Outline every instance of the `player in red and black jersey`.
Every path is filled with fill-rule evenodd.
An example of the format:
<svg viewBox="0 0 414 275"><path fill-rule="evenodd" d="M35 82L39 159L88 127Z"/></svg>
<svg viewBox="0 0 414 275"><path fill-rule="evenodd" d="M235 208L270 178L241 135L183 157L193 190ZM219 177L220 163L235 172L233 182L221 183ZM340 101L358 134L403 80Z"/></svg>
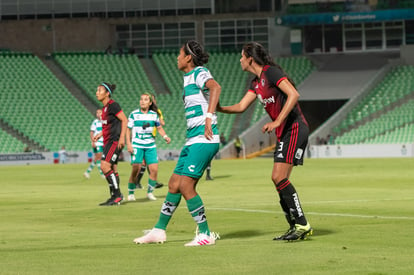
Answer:
<svg viewBox="0 0 414 275"><path fill-rule="evenodd" d="M102 157L101 168L109 184L110 198L106 201L99 205L112 205L119 204L123 199L120 189L120 181L117 169L118 158L125 144L125 137L127 125L127 119L119 104L112 99L111 97L117 85L106 83L105 82L98 86L96 93L96 97L104 105L102 109L102 132L93 138L96 140L103 136L104 140L104 147Z"/></svg>
<svg viewBox="0 0 414 275"><path fill-rule="evenodd" d="M298 102L299 94L295 87L293 82L282 69L281 67L276 64L266 50L261 44L255 42L251 42L244 45L240 62L242 70L250 72L256 76L251 83L251 87L239 103L231 106L218 106L216 110L225 113L242 113L258 98L273 122L266 123L262 128L262 133L275 131L278 139L274 155L274 165L272 173L272 180L279 194L281 206L284 212L290 227L286 233L280 236L274 238L274 240L294 240L303 239L308 235L312 234L312 228L306 219L296 191L289 179L293 166L299 165L303 165L303 157L308 140L309 132L308 125L303 115Z"/></svg>

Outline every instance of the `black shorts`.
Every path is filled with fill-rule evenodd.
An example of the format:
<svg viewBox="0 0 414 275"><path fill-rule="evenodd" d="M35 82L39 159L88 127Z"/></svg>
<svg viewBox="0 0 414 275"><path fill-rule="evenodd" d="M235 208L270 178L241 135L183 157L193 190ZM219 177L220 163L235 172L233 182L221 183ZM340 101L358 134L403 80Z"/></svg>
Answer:
<svg viewBox="0 0 414 275"><path fill-rule="evenodd" d="M274 155L274 162L283 163L287 163L295 165L303 165L303 160L306 146L308 142L309 130L308 126L302 122L294 122L289 128L285 128L280 139L276 144Z"/></svg>
<svg viewBox="0 0 414 275"><path fill-rule="evenodd" d="M101 159L112 164L117 164L119 156L121 152L121 149L118 148L118 142L113 142L111 143L105 144L103 150L102 157Z"/></svg>

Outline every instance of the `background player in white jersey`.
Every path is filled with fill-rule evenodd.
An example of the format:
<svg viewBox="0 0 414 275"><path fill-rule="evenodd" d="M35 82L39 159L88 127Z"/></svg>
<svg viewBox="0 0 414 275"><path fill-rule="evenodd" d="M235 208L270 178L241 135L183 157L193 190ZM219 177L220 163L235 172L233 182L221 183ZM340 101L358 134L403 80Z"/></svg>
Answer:
<svg viewBox="0 0 414 275"><path fill-rule="evenodd" d="M149 200L156 200L156 198L153 194L153 191L157 182L158 166L158 158L156 149L155 138L153 134L154 129L157 129L167 143L170 143L171 139L166 134L160 123L160 119L157 110L157 106L152 102L151 93L143 93L140 98L140 108L133 111L128 117L127 138L127 146L128 150L131 154L131 161L132 169L128 185L128 192L129 190L128 201L135 201L134 191L135 189L135 182L144 160L150 171L148 183L147 196Z"/></svg>
<svg viewBox="0 0 414 275"><path fill-rule="evenodd" d="M98 141L94 142L94 137L101 132L102 132L102 123L101 121L102 109L97 109L96 112L96 119L94 119L90 127L90 140L91 140L94 157L90 165L84 174L84 177L88 179L90 178L90 173L96 165L101 176L101 177L105 178L105 177L101 169L101 160L103 149L103 137L99 138Z"/></svg>
<svg viewBox="0 0 414 275"><path fill-rule="evenodd" d="M196 186L206 167L218 151L220 142L215 111L221 90L220 85L215 81L207 68L202 66L208 62L208 55L197 41L189 41L183 45L177 58L178 69L184 72L184 83L183 96L187 126L187 140L182 150L175 169L169 181L169 191L162 206L159 219L155 227L144 236L134 239L134 243L161 243L166 241L166 228L182 197L186 200L188 209L199 229L194 240L184 245L187 246L214 245L217 236L209 228L205 213L204 205L199 195L196 191Z"/></svg>
<svg viewBox="0 0 414 275"><path fill-rule="evenodd" d="M141 180L146 170L148 170L148 174L150 174L150 170L148 169L144 160L141 166L141 168L135 181L135 188L140 189L142 189ZM165 121L163 115L163 114L156 101L155 95L153 94L151 94L151 99L153 103L154 106L156 106L156 112L158 113L161 126L165 127ZM156 182L155 188L159 188L163 187L163 184L158 182ZM157 133L157 128L154 128L153 132L153 136L156 137Z"/></svg>

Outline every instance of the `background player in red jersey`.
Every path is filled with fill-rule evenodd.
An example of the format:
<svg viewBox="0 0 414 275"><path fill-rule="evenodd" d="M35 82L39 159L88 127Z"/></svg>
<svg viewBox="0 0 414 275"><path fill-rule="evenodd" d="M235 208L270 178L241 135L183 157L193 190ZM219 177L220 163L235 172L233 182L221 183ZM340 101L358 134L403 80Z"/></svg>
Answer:
<svg viewBox="0 0 414 275"><path fill-rule="evenodd" d="M273 122L266 123L262 128L262 133L275 131L278 139L274 155L274 164L272 174L272 180L275 185L280 197L280 203L290 226L289 230L284 234L273 239L276 240L294 240L303 239L308 235L312 234L312 228L306 219L300 203L298 195L293 185L289 180L293 166L302 165L304 152L308 141L309 131L308 125L303 115L298 103L299 94L295 87L293 82L282 69L281 67L276 64L266 50L261 44L255 42L251 42L244 45L240 62L242 70L247 71L255 75L251 83L251 87L239 103L231 106L218 106L216 110L225 113L239 113L244 111L258 98L269 115Z"/></svg>
<svg viewBox="0 0 414 275"><path fill-rule="evenodd" d="M112 205L119 204L123 199L120 189L120 181L117 169L118 158L125 144L125 139L127 124L127 119L119 104L111 98L116 86L115 84L103 83L98 86L96 93L97 99L102 102L103 106L102 111L102 130L101 134L96 135L94 139L96 142L102 135L104 138L104 147L102 157L101 168L105 176L109 186L110 194L110 198L99 205Z"/></svg>

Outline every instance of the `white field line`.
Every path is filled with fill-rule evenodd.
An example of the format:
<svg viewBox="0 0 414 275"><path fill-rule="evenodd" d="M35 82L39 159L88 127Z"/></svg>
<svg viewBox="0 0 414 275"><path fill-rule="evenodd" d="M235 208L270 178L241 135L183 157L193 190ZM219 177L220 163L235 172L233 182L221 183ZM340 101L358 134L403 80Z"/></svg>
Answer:
<svg viewBox="0 0 414 275"><path fill-rule="evenodd" d="M376 202L395 201L409 201L414 200L413 198L400 198L398 199L375 199L369 200L365 199L355 200L341 200L323 201L315 201L305 202L301 203L304 205L309 204L319 204L342 203L358 203L363 202L361 203L372 202Z"/></svg>
<svg viewBox="0 0 414 275"><path fill-rule="evenodd" d="M341 217L362 218L382 219L395 220L414 220L414 215L413 217L397 216L388 216L366 215L351 214L343 213L328 213L310 212L306 212L306 214L320 216L334 216ZM261 213L270 213L274 214L278 211L263 210L257 209L253 209L231 208L222 208L208 207L207 210L228 211L242 212Z"/></svg>

